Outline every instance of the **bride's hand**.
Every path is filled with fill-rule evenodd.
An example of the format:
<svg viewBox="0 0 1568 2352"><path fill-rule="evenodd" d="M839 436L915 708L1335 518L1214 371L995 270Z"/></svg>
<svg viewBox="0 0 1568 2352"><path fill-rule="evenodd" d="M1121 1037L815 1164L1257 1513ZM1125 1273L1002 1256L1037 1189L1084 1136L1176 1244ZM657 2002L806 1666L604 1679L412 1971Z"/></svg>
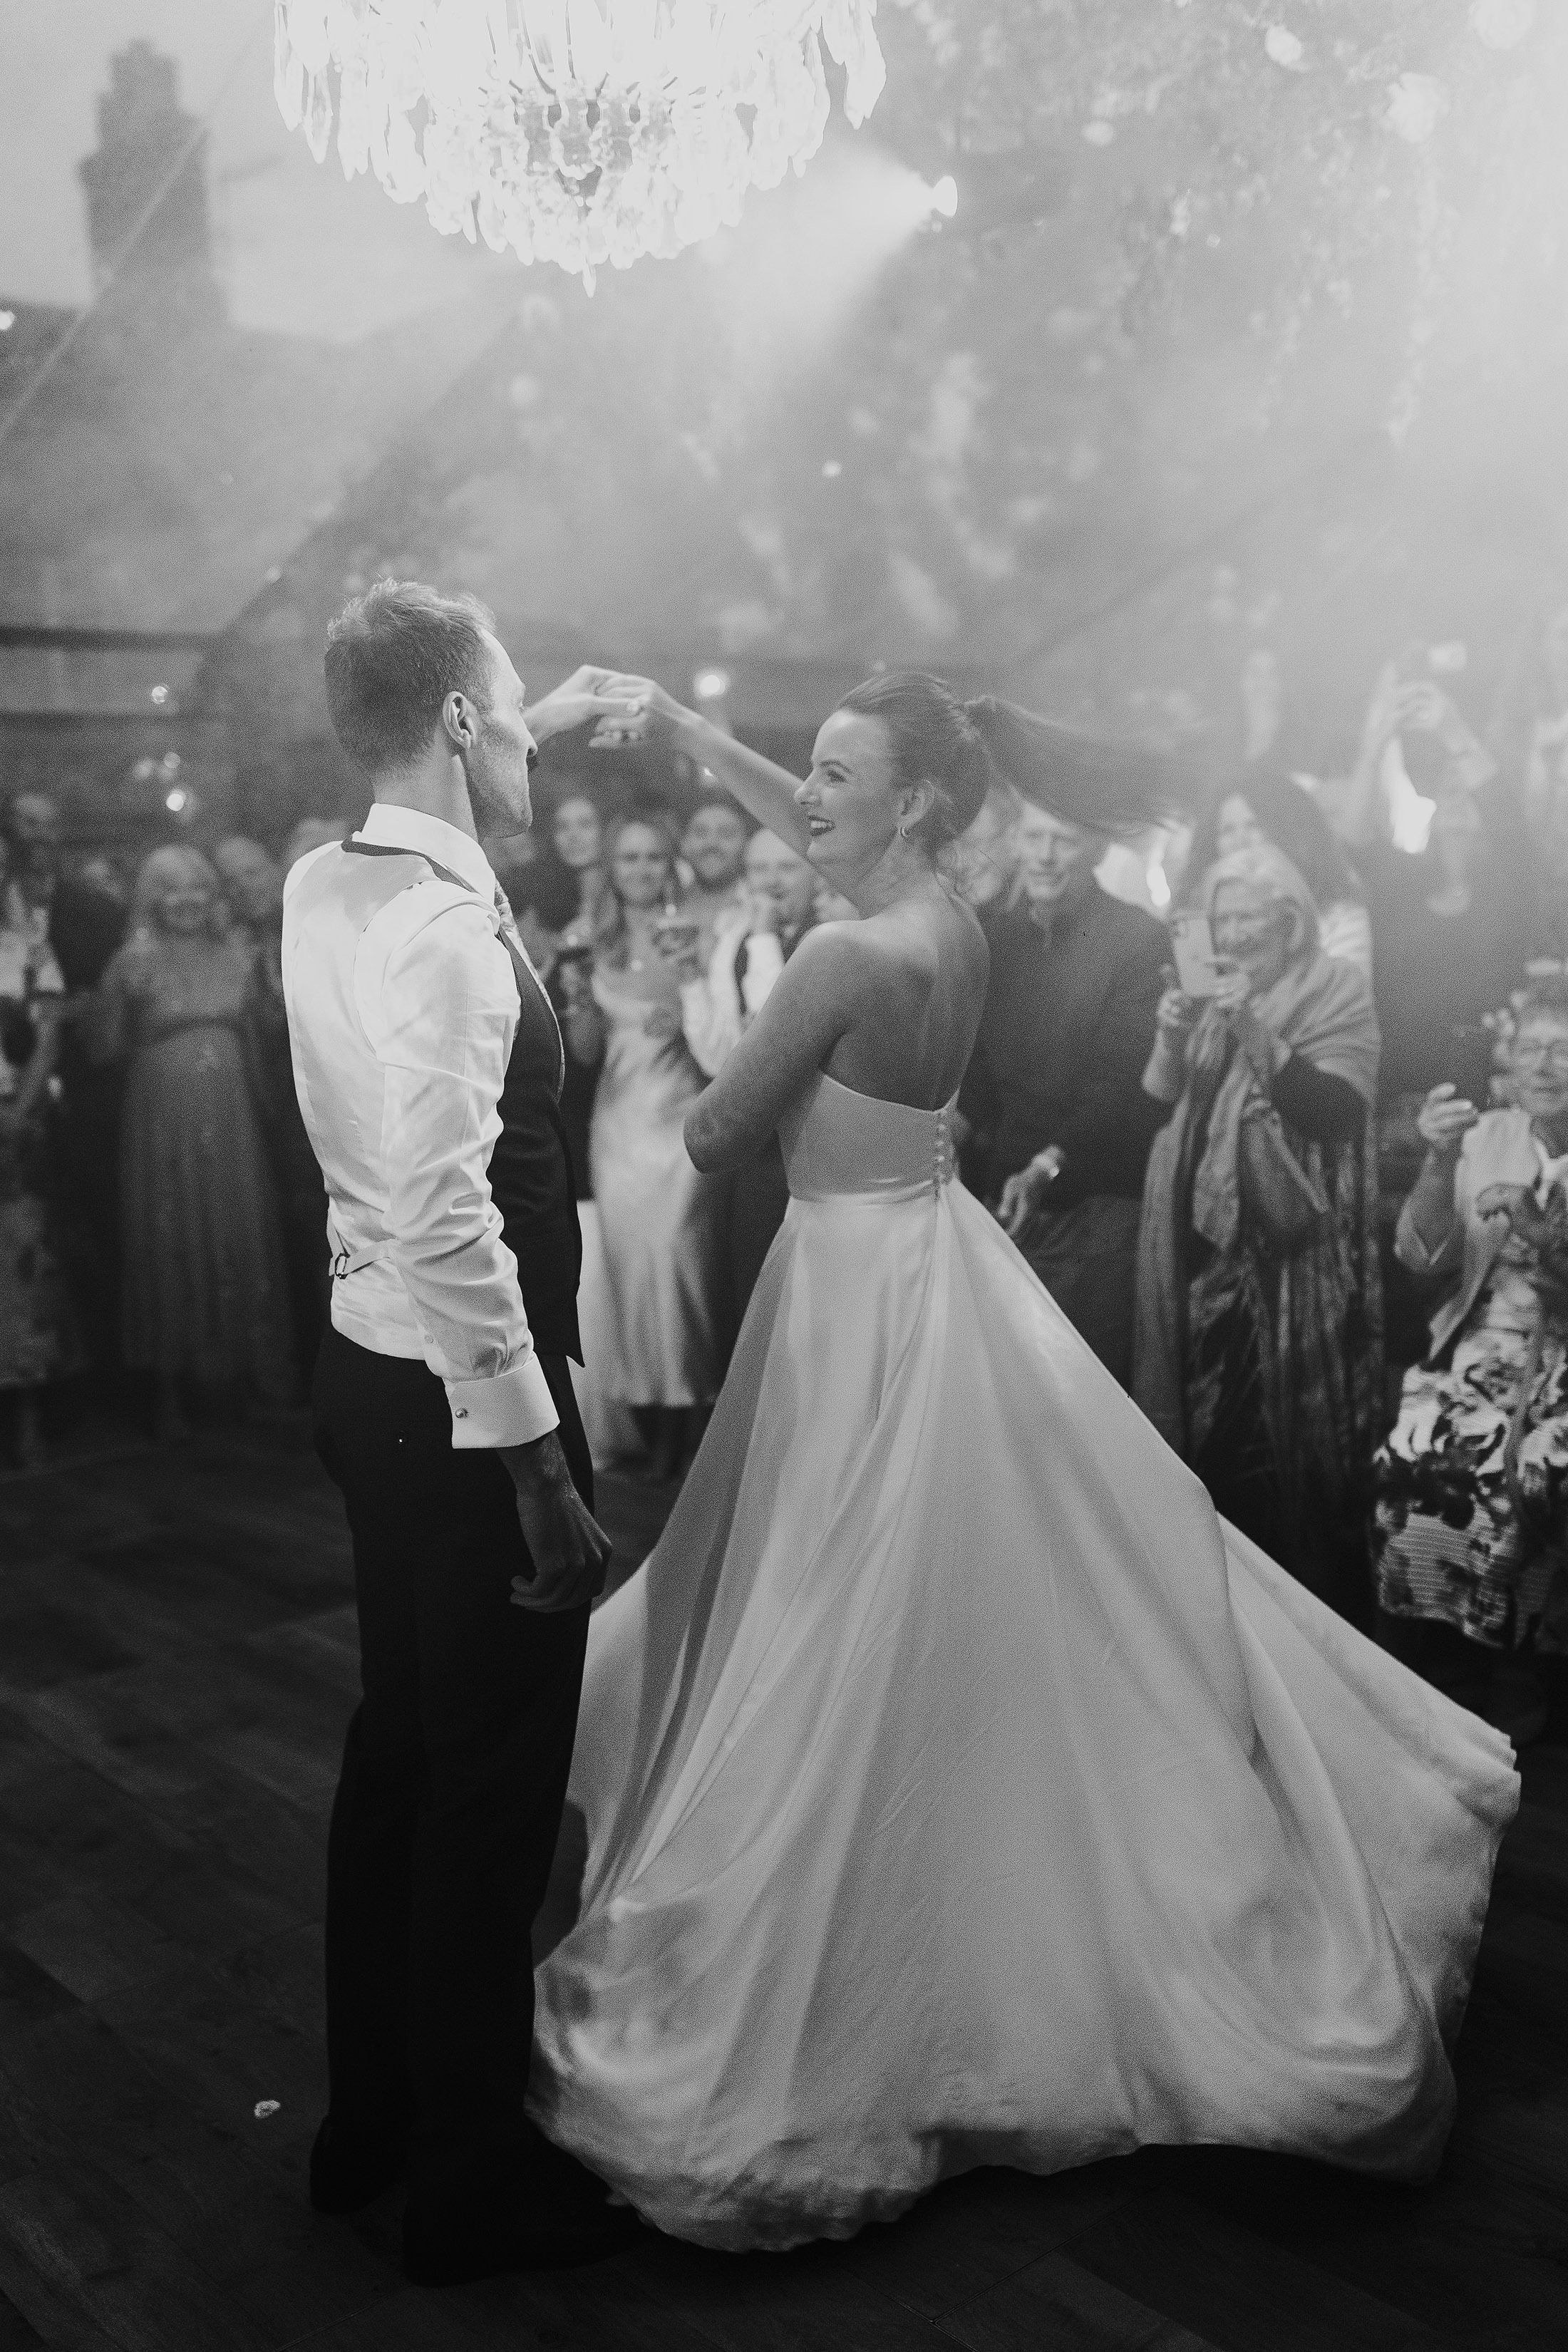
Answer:
<svg viewBox="0 0 1568 2352"><path fill-rule="evenodd" d="M536 741L542 744L553 736L569 732L593 720L612 724L623 708L623 698L608 683L618 674L592 665L583 665L525 712L526 722Z"/></svg>
<svg viewBox="0 0 1568 2352"><path fill-rule="evenodd" d="M627 744L654 740L674 746L687 730L702 725L697 714L681 705L657 682L634 673L595 672L595 691L620 706L614 713L602 717L590 741L592 749L619 749Z"/></svg>

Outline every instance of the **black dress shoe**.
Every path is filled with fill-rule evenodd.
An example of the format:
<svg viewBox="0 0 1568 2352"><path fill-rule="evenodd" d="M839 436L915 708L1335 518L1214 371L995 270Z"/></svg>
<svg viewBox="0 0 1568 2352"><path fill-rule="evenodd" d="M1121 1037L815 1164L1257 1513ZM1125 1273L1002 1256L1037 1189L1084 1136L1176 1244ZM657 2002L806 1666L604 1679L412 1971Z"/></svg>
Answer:
<svg viewBox="0 0 1568 2352"><path fill-rule="evenodd" d="M629 2247L640 2234L641 2225L631 2208L603 2203L586 2210L574 2201L570 2210L551 2206L533 2210L522 2206L500 2221L473 2234L430 2236L406 2215L404 2227L404 2273L413 2284L427 2287L447 2287L508 2273L575 2268L610 2258Z"/></svg>
<svg viewBox="0 0 1568 2352"><path fill-rule="evenodd" d="M353 2213L381 2195L395 2181L404 2168L405 2153L401 2141L382 2139L369 2143L351 2139L337 2129L330 2114L320 2126L310 2158L310 2198L312 2208L320 2213L340 2217Z"/></svg>

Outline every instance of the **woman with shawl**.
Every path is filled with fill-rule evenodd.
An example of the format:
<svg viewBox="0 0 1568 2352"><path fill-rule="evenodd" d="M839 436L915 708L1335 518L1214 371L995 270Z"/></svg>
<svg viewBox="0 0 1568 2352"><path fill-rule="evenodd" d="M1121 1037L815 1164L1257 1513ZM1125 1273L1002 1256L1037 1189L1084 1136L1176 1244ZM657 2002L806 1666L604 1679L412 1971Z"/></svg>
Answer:
<svg viewBox="0 0 1568 2352"><path fill-rule="evenodd" d="M1363 1478L1381 1429L1382 1312L1374 1228L1376 1195L1373 1125L1380 1039L1368 982L1354 966L1321 951L1315 905L1303 877L1278 848L1260 844L1217 861L1202 885L1215 951L1216 992L1202 1001L1171 987L1160 1003L1158 1039L1142 1083L1152 1097L1175 1106L1150 1156L1141 1225L1134 1394L1143 1412L1205 1482L1219 1511L1345 1614L1364 1614Z"/></svg>

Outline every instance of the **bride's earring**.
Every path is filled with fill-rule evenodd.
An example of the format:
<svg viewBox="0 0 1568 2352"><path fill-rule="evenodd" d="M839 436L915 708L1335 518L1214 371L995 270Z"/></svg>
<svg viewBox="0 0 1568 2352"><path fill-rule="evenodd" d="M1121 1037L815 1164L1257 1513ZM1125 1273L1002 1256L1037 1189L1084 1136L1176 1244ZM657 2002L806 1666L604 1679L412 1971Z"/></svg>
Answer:
<svg viewBox="0 0 1568 2352"><path fill-rule="evenodd" d="M899 837L907 841L910 837L906 823L900 819L898 827Z"/></svg>

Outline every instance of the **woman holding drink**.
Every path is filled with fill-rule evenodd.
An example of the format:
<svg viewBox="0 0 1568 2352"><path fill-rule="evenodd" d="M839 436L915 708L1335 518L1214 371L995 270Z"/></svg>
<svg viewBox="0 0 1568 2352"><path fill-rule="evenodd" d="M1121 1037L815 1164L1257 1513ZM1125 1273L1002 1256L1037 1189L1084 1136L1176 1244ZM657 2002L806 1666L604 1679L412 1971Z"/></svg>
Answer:
<svg viewBox="0 0 1568 2352"><path fill-rule="evenodd" d="M596 926L591 962L574 933L564 939L560 967L567 1050L582 1064L602 1063L589 1137L593 1192L598 1213L603 1279L585 1282L580 1301L584 1353L595 1384L606 1397L632 1407L658 1478L676 1476L694 1450L722 1370L715 1296L717 1282L716 1194L685 1153L682 1123L704 1081L681 1033L679 965L695 942L697 926L679 910L674 838L660 814L628 814L612 830L606 846L610 890Z"/></svg>

